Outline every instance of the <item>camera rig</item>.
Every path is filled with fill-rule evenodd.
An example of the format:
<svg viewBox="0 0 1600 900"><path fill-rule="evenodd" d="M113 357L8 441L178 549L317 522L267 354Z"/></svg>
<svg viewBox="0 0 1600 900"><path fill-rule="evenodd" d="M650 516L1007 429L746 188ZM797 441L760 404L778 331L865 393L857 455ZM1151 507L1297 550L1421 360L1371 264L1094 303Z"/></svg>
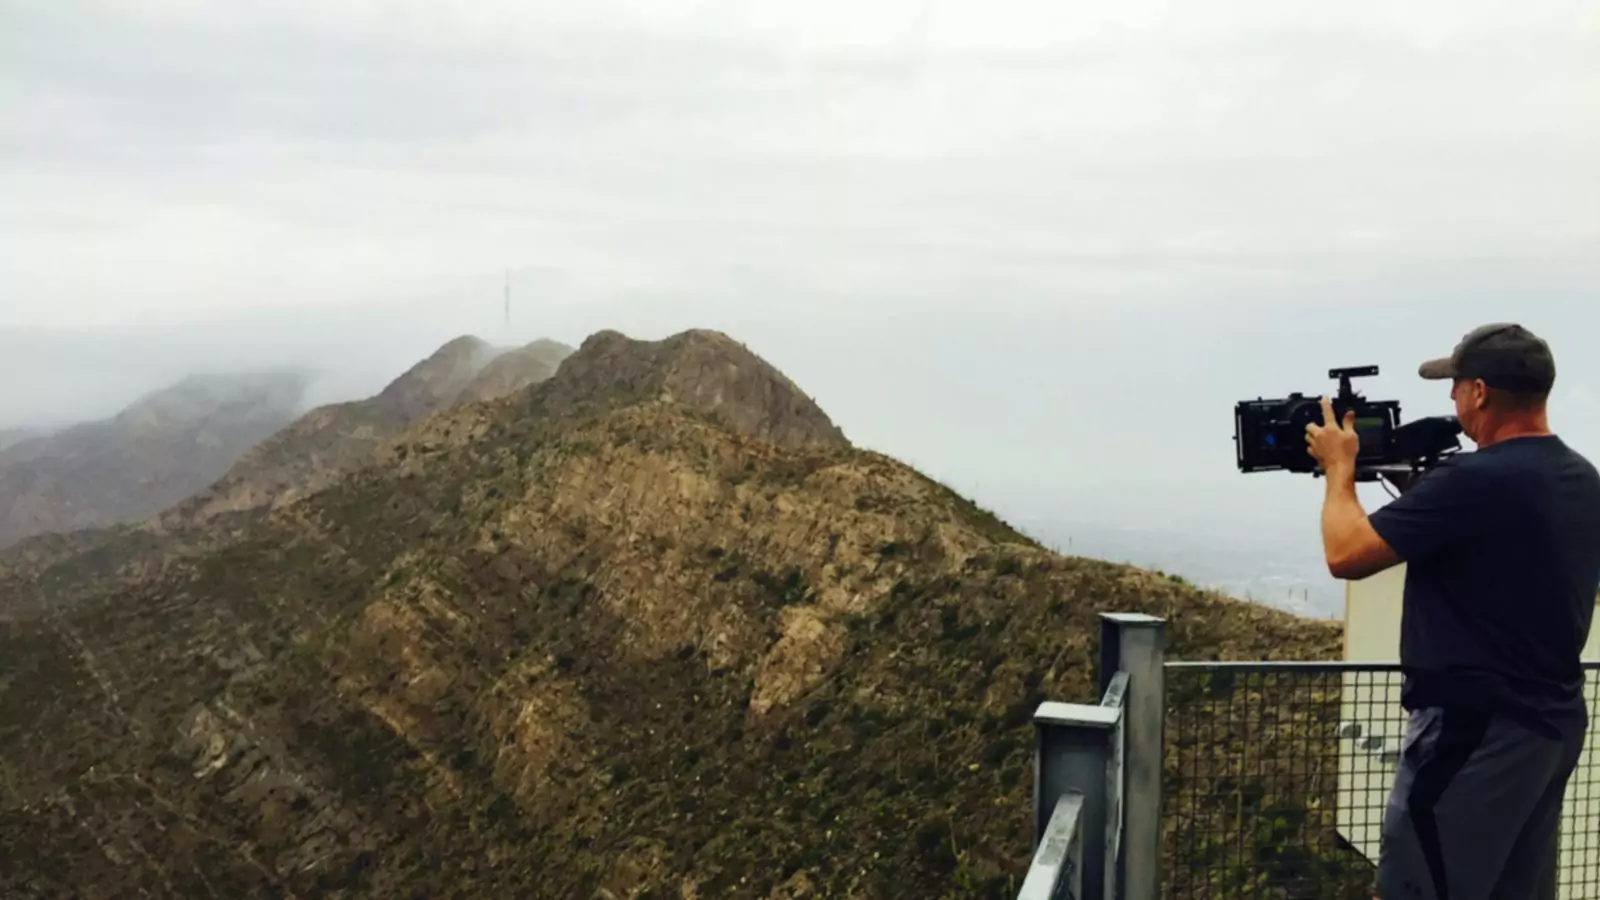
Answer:
<svg viewBox="0 0 1600 900"><path fill-rule="evenodd" d="M1401 425L1399 401L1370 401L1353 389L1352 378L1378 375L1378 365L1331 369L1328 377L1339 380L1339 394L1331 401L1336 419L1342 424L1348 411L1355 410L1355 428L1360 438L1356 478L1360 481L1374 481L1385 475L1418 473L1432 467L1445 457L1460 450L1461 427L1453 416L1427 417ZM1283 399L1258 399L1238 402L1235 411L1235 439L1238 468L1244 473L1271 471L1321 474L1320 465L1309 455L1305 437L1308 424L1324 422L1320 396L1294 393Z"/></svg>

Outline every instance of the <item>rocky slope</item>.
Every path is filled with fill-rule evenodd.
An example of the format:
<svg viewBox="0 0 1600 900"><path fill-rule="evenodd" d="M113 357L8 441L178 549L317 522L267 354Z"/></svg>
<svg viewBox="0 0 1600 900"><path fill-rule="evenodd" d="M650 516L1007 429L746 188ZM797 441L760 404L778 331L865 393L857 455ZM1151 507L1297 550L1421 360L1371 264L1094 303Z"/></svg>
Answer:
<svg viewBox="0 0 1600 900"><path fill-rule="evenodd" d="M168 525L266 506L287 504L329 486L344 475L372 462L379 448L415 421L469 399L485 400L509 393L553 375L554 367L545 363L560 355L561 344L541 342L503 354L477 337L463 336L450 341L385 387L379 394L363 400L325 405L308 413L246 455L213 486L162 517Z"/></svg>
<svg viewBox="0 0 1600 900"><path fill-rule="evenodd" d="M193 377L141 399L110 419L78 425L50 435L25 439L0 450L0 548L35 534L101 527L146 518L196 492L222 475L244 452L294 419L306 384L295 374L248 375Z"/></svg>
<svg viewBox="0 0 1600 900"><path fill-rule="evenodd" d="M644 344L610 332L591 337L549 380L502 400L467 405L421 420L364 467L299 501L231 520L228 534L121 529L36 572L16 567L0 586L20 598L0 611L0 878L3 896L760 898L1011 896L1029 855L1031 713L1041 699L1089 697L1095 614L1111 608L1170 616L1175 656L1328 657L1339 648L1336 629L1220 597L1144 571L1049 553L961 497L894 460L858 449L791 382L734 341L707 331Z"/></svg>

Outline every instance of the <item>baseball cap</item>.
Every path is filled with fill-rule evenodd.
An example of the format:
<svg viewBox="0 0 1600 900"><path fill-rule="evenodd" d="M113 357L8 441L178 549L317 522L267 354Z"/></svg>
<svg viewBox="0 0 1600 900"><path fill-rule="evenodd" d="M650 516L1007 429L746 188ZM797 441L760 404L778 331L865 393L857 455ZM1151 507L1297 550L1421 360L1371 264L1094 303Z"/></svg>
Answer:
<svg viewBox="0 0 1600 900"><path fill-rule="evenodd" d="M1481 379L1491 387L1512 391L1545 392L1551 388L1556 376L1554 358L1547 343L1520 325L1513 323L1497 323L1478 327L1462 338L1449 357L1429 361L1422 364L1418 373L1425 379Z"/></svg>

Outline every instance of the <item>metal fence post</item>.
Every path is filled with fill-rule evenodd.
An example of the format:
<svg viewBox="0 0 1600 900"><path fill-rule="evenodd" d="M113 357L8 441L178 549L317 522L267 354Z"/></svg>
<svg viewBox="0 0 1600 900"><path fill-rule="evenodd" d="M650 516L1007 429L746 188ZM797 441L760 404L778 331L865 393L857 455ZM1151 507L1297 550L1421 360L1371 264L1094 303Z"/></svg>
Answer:
<svg viewBox="0 0 1600 900"><path fill-rule="evenodd" d="M1082 827L1083 867L1081 874L1082 898L1105 898L1106 875L1105 866L1107 795L1107 766L1111 758L1111 738L1123 711L1113 707L1047 702L1041 704L1035 713L1036 741L1034 796L1035 821L1034 834L1035 851L1044 836L1057 801L1070 790L1083 794Z"/></svg>
<svg viewBox="0 0 1600 900"><path fill-rule="evenodd" d="M1165 620L1144 614L1102 613L1100 655L1097 674L1102 695L1119 671L1130 675L1125 707L1125 728L1122 853L1116 877L1122 900L1155 900L1159 895L1162 866L1161 843L1161 811L1165 710Z"/></svg>

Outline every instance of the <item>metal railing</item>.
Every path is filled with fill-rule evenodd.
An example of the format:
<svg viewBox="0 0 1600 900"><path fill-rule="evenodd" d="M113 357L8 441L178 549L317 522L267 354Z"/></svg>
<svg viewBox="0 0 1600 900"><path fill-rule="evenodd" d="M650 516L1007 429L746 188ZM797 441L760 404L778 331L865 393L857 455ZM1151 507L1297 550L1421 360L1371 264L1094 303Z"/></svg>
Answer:
<svg viewBox="0 0 1600 900"><path fill-rule="evenodd" d="M1103 700L1096 706L1044 702L1036 712L1035 856L1020 897L1125 900L1216 898L1366 900L1372 898L1383 816L1407 719L1400 702L1401 677L1397 663L1291 662L1165 662L1163 621L1143 616L1103 615L1098 679ZM1591 727L1583 756L1569 783L1563 810L1556 884L1558 900L1600 900L1600 741ZM1600 708L1600 662L1585 663L1591 718Z"/></svg>
<svg viewBox="0 0 1600 900"><path fill-rule="evenodd" d="M1078 791L1067 791L1057 801L1019 894L1019 900L1079 900L1082 896L1082 874L1083 852L1082 829L1084 795Z"/></svg>
<svg viewBox="0 0 1600 900"><path fill-rule="evenodd" d="M1373 895L1378 842L1394 757L1402 729L1398 671L1384 664L1209 663L1167 663L1166 717L1169 735L1164 766L1165 896L1174 900L1253 897L1369 900Z"/></svg>
<svg viewBox="0 0 1600 900"><path fill-rule="evenodd" d="M1162 718L1161 709L1163 622L1145 615L1103 615L1099 677L1103 700L1097 705L1044 702L1035 713L1036 734L1034 858L1020 895L1031 900L1153 898L1160 857L1159 807ZM1071 823L1058 820L1070 815Z"/></svg>
<svg viewBox="0 0 1600 900"><path fill-rule="evenodd" d="M1164 896L1173 899L1257 897L1287 900L1305 897L1364 900L1372 897L1384 815L1408 718L1400 704L1401 674L1397 663L1167 662L1164 852ZM1600 765L1594 755L1594 729L1570 782L1563 807L1555 885L1559 900L1596 900L1600 893ZM1586 697L1592 711L1600 700L1600 663L1586 663Z"/></svg>
<svg viewBox="0 0 1600 900"><path fill-rule="evenodd" d="M1048 810L1051 818L1036 821L1036 862L1028 877L1036 883L1051 883L1051 892L1043 896L1079 899L1085 896L1099 896L1099 890L1085 895L1081 885L1098 886L1107 881L1107 873L1114 872L1121 843L1123 777L1122 749L1124 745L1127 674L1121 673L1111 682L1099 706L1059 703L1043 703L1034 717L1039 736L1036 778L1036 809L1041 816ZM1073 836L1093 849L1086 858L1080 853L1064 862L1053 880L1037 871L1042 867L1047 873L1054 856L1046 853L1055 819L1065 798L1078 797L1080 820L1073 829ZM1069 875L1079 886L1070 892L1064 891Z"/></svg>

